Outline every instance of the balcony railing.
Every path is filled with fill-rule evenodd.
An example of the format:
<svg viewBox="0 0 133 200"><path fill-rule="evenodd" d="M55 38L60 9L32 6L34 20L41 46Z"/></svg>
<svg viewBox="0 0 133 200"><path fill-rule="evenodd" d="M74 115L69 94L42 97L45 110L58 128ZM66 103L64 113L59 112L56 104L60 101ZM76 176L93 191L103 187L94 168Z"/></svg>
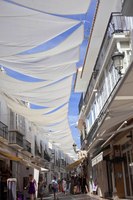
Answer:
<svg viewBox="0 0 133 200"><path fill-rule="evenodd" d="M107 29L105 33L105 34L98 57L95 65L94 70L91 77L86 93L83 100L83 96L82 95L80 100L79 107L79 111L81 111L82 103L87 104L92 94L94 88L95 82L96 84L96 79L103 65L105 55L106 55L110 42L114 34L125 33L127 33L130 29L130 24L129 26L126 22L127 17L125 17L119 14L112 14L112 15L108 24Z"/></svg>
<svg viewBox="0 0 133 200"><path fill-rule="evenodd" d="M48 161L49 163L51 159L49 154L48 154L47 150L44 150L44 159Z"/></svg>
<svg viewBox="0 0 133 200"><path fill-rule="evenodd" d="M0 121L0 138L7 140L8 140L8 128L5 124Z"/></svg>
<svg viewBox="0 0 133 200"><path fill-rule="evenodd" d="M98 120L99 119L95 120L95 122L91 128L89 132L89 134L87 138L88 143L90 144L95 136L95 132L98 127Z"/></svg>
<svg viewBox="0 0 133 200"><path fill-rule="evenodd" d="M54 163L51 163L51 171L54 171L55 167Z"/></svg>
<svg viewBox="0 0 133 200"><path fill-rule="evenodd" d="M26 152L31 153L31 143L29 141L25 140L24 141L24 151L28 151Z"/></svg>
<svg viewBox="0 0 133 200"><path fill-rule="evenodd" d="M35 156L41 158L42 156L41 152L40 151L36 141L35 142Z"/></svg>
<svg viewBox="0 0 133 200"><path fill-rule="evenodd" d="M23 136L19 131L15 130L11 131L9 131L9 144L16 147L20 147L23 148Z"/></svg>

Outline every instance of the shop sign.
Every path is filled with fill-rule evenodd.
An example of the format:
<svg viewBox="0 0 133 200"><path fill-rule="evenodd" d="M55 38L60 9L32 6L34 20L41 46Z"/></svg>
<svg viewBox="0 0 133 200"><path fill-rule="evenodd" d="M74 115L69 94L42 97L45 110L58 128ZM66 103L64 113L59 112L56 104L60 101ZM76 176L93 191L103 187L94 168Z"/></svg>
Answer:
<svg viewBox="0 0 133 200"><path fill-rule="evenodd" d="M96 156L96 157L92 159L92 167L97 164L103 160L103 152L101 152L101 153Z"/></svg>

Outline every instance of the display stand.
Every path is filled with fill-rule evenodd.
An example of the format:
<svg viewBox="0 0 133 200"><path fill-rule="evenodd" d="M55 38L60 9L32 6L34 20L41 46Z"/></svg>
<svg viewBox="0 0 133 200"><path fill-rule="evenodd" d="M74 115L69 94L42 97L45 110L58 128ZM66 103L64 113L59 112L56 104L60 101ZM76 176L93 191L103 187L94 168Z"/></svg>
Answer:
<svg viewBox="0 0 133 200"><path fill-rule="evenodd" d="M16 178L11 178L7 179L7 199L10 200L16 200L16 188L17 182Z"/></svg>

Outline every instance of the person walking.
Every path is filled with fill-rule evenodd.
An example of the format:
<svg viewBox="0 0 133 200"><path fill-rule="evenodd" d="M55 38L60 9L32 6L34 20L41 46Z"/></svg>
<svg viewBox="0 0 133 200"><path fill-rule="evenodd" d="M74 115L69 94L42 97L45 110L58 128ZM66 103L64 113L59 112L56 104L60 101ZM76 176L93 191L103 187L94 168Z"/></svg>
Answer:
<svg viewBox="0 0 133 200"><path fill-rule="evenodd" d="M30 196L30 200L34 200L36 197L35 192L36 194L37 186L36 181L31 173L29 176L29 182L27 186L26 185L26 190L28 187L28 192Z"/></svg>
<svg viewBox="0 0 133 200"><path fill-rule="evenodd" d="M62 181L62 191L65 195L66 194L67 184L65 177Z"/></svg>
<svg viewBox="0 0 133 200"><path fill-rule="evenodd" d="M58 199L57 195L58 189L58 183L55 176L54 177L51 184L52 184L52 188L54 195L54 200Z"/></svg>
<svg viewBox="0 0 133 200"><path fill-rule="evenodd" d="M40 198L40 200L42 200L44 196L45 192L46 184L43 179L41 179L38 186L38 191Z"/></svg>

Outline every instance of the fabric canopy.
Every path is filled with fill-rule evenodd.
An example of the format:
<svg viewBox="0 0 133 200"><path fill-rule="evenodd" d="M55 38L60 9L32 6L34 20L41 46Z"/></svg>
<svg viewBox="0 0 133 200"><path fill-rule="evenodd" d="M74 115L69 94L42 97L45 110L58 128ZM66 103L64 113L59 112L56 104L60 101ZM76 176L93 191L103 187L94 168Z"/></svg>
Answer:
<svg viewBox="0 0 133 200"><path fill-rule="evenodd" d="M36 140L38 147L44 135L49 141L58 146L59 148L72 157L76 155L75 154L71 147L74 142L68 120L69 101L72 89L73 81L73 75L76 71L76 66L80 56L80 46L84 39L84 21L80 20L85 18L90 2L90 0L48 0L50 1L34 0L30 1L24 0L14 0L6 1L2 0L0 3L1 10L0 15L0 25L1 29L0 34L0 65L1 69L0 74L0 92L5 99L9 108L16 113L23 116L37 126L43 129L40 136L38 130L36 134L39 135ZM75 19L75 14L77 15Z"/></svg>
<svg viewBox="0 0 133 200"><path fill-rule="evenodd" d="M16 156L11 154L10 152L4 151L0 149L0 155L4 156L5 157L10 160L17 161L21 161L22 159Z"/></svg>
<svg viewBox="0 0 133 200"><path fill-rule="evenodd" d="M83 162L83 158L82 158L78 160L68 165L67 165L66 169L69 171L70 171L77 167Z"/></svg>
<svg viewBox="0 0 133 200"><path fill-rule="evenodd" d="M2 57L16 54L26 50L30 49L51 39L62 33L79 23L79 21L63 18L43 13L38 12L22 7L19 6L6 1L1 1L0 4L1 9L0 18L0 23L1 27L0 36L1 40L0 45L0 56Z"/></svg>
<svg viewBox="0 0 133 200"><path fill-rule="evenodd" d="M50 56L52 56L65 52L78 46L82 43L84 36L84 28L83 23L77 30L73 31L73 33L68 36L59 44L53 48L46 51L43 51L38 53L33 52L30 54L19 54L10 56L0 57L0 59L6 60L10 62L15 64L17 61L20 64L28 64L28 62L32 62L38 60L36 59L40 60L46 58ZM39 50L41 51L41 49Z"/></svg>
<svg viewBox="0 0 133 200"><path fill-rule="evenodd" d="M58 66L53 67L53 69L51 69L51 73L49 73L49 71L48 67L42 67L42 69L38 70L37 67L32 68L32 69L24 67L20 67L22 66L22 64L18 65L18 67L16 67L14 63L7 62L1 61L0 60L1 65L6 66L4 67L17 71L15 72L20 72L31 77L33 77L46 80L49 81L59 80L66 77L67 76L73 75L76 71L76 63L72 63ZM25 66L27 66L28 65L23 65ZM51 75L52 72L52 77Z"/></svg>
<svg viewBox="0 0 133 200"><path fill-rule="evenodd" d="M6 59L5 62L6 60L5 64L6 66L11 68L12 69L19 69L20 67L20 71L21 73L21 68L24 69L26 68L27 70L35 70L35 68L37 68L36 71L40 70L45 69L45 70L52 69L58 66L59 67L63 65L77 62L79 59L79 46L74 48L59 54L55 55L51 57L50 56L45 58L46 57L42 58L44 57L41 58L37 56L36 57L35 56L36 60L35 59L31 62L32 61L25 61L19 62L15 61L15 62L9 59L10 60ZM4 65L4 61L3 60L3 63ZM11 56L10 58L12 58ZM29 69L27 69L28 67ZM2 64L2 61L1 62Z"/></svg>
<svg viewBox="0 0 133 200"><path fill-rule="evenodd" d="M90 0L70 0L72 1L64 0L50 0L46 1L38 0L34 0L30 1L24 0L18 1L20 0L13 0L10 2L14 2L21 6L21 5L29 8L43 12L51 13L56 14L70 15L71 14L79 14L86 13L90 2Z"/></svg>

